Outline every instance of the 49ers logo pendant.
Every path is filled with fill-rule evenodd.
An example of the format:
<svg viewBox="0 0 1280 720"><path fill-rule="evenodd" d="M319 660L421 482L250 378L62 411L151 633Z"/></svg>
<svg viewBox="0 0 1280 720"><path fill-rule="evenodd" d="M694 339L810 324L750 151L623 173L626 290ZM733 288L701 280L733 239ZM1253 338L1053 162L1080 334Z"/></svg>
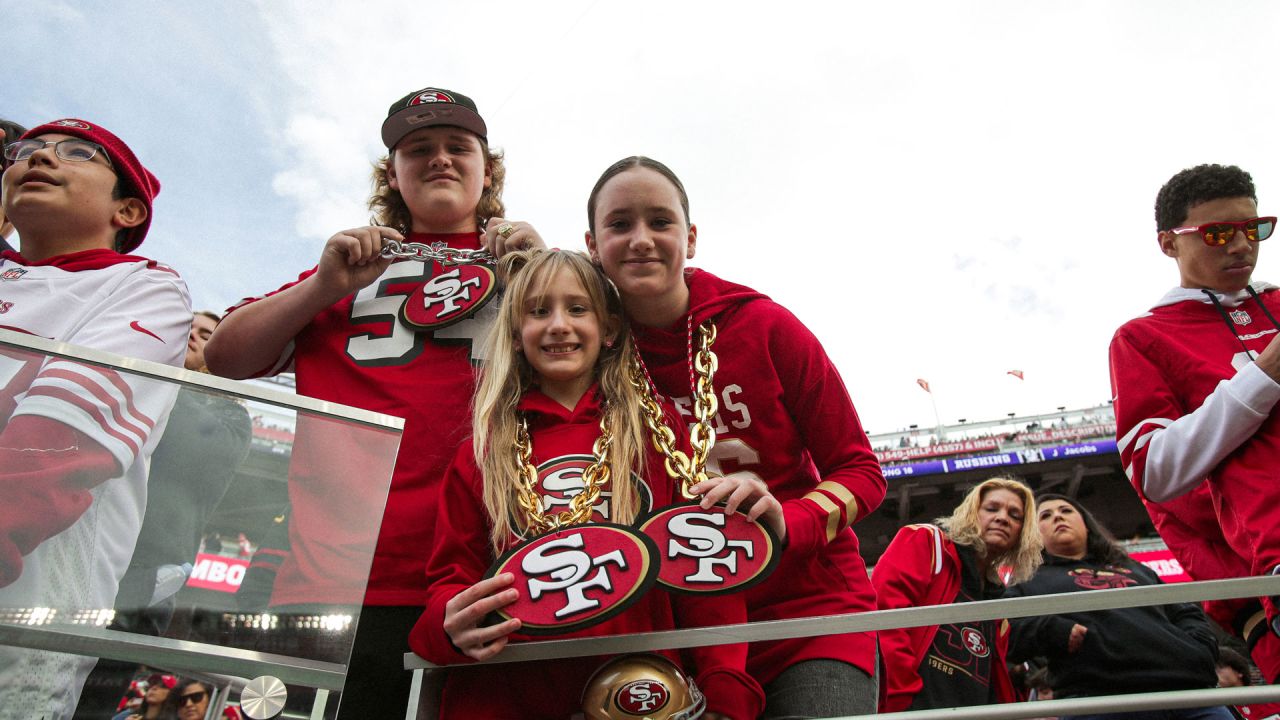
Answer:
<svg viewBox="0 0 1280 720"><path fill-rule="evenodd" d="M596 460L590 454L575 454L555 457L536 466L538 481L535 488L541 499L543 513L554 514L570 509L574 497L586 490L583 479L584 470ZM652 492L645 480L633 472L631 476L632 495L631 501L637 517L642 517L652 509ZM614 497L611 488L600 491L599 499L593 509L590 522L609 522L613 516ZM517 529L517 541L526 539L526 534L518 530L521 524L513 509L510 526Z"/></svg>
<svg viewBox="0 0 1280 720"><path fill-rule="evenodd" d="M771 529L761 523L749 520L740 511L726 516L723 504L704 510L696 501L661 508L643 520L640 530L656 543L661 561L658 582L670 590L686 593L715 594L742 590L764 580L775 567L780 557L777 538Z"/></svg>
<svg viewBox="0 0 1280 720"><path fill-rule="evenodd" d="M549 532L523 543L503 554L484 577L492 577L503 572L511 572L515 578L513 585L520 593L518 600L496 612L504 620L514 617L522 621L521 633L529 635L559 634L592 626L617 615L639 599L651 587L657 576L656 548L651 540L630 528L612 523L589 523Z"/></svg>
<svg viewBox="0 0 1280 720"><path fill-rule="evenodd" d="M497 285L493 270L482 264L452 266L435 275L411 293L401 312L402 320L411 327L432 330L448 326L470 317L486 303L493 294Z"/></svg>

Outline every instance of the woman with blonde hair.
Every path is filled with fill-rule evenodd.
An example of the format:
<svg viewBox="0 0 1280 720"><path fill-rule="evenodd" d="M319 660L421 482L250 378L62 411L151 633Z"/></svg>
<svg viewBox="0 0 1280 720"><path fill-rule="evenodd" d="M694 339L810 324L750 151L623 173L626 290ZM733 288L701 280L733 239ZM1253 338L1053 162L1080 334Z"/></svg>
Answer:
<svg viewBox="0 0 1280 720"><path fill-rule="evenodd" d="M1006 586L1032 578L1041 561L1042 542L1036 524L1025 521L1036 514L1033 493L1024 483L1009 477L993 477L974 487L949 516L928 524L908 525L899 531L874 568L872 582L877 591L879 609L887 609L997 599L1003 596ZM991 704L1017 700L1005 663L1009 625L1004 619L888 630L879 633L882 658L881 712Z"/></svg>

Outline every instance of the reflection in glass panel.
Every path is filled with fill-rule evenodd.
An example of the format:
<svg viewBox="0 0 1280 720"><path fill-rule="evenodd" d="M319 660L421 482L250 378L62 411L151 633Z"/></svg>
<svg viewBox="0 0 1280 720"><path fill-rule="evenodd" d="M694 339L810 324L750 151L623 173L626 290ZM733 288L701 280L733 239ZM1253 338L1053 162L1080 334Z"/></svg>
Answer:
<svg viewBox="0 0 1280 720"><path fill-rule="evenodd" d="M237 701L244 682L271 668L258 663L238 677L201 670L223 647L280 655L345 671L400 436L399 430L291 408L284 403L242 399L214 390L144 377L119 368L55 358L10 345L0 346L0 511L0 625L111 639L145 637L156 646L179 641L197 643L179 668L147 663L133 643L127 660L109 658L121 645L105 643L104 660L56 651L66 642L42 633L30 649L0 645L0 706L60 718L114 718L123 710L156 707L190 678L210 685L212 708ZM290 708L309 716L315 689L289 682ZM337 704L330 699L325 717L331 717ZM265 394L245 384L246 394Z"/></svg>

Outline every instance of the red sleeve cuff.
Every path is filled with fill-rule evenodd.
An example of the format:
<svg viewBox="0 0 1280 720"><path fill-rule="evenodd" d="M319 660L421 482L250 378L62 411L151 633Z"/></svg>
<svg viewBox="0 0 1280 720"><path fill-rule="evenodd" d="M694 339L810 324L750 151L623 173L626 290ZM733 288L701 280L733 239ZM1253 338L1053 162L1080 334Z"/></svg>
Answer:
<svg viewBox="0 0 1280 720"><path fill-rule="evenodd" d="M796 498L783 503L783 512L787 530L786 548L791 552L807 555L816 551L826 543L825 527L820 527L820 520L817 510L812 501L805 498Z"/></svg>
<svg viewBox="0 0 1280 720"><path fill-rule="evenodd" d="M411 631L409 637L409 646L414 653L437 665L445 665L472 662L470 658L463 654L452 642L443 628L444 610L447 600L439 600L439 595L433 593L434 597L429 599L423 613ZM450 599L454 593L449 593Z"/></svg>
<svg viewBox="0 0 1280 720"><path fill-rule="evenodd" d="M707 699L707 710L738 720L753 720L763 712L765 699L763 690L757 682L745 672L723 668L709 671L699 676L696 681Z"/></svg>

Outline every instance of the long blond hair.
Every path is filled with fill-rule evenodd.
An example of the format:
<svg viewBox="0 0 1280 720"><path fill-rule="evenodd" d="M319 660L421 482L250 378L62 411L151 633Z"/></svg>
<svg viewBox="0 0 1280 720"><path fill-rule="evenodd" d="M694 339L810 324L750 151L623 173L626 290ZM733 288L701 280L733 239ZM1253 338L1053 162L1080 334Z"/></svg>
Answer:
<svg viewBox="0 0 1280 720"><path fill-rule="evenodd" d="M610 521L631 524L637 513L637 494L631 474L644 472L644 449L647 438L641 410L641 397L630 384L627 371L635 352L616 289L582 252L537 249L508 254L499 264L499 274L506 287L495 326L486 342L486 363L477 388L473 416L473 451L483 475L483 500L491 522L491 543L496 555L502 553L512 536L522 534L526 528L512 526L512 519L522 520L517 499L519 480L515 444L519 419L517 409L520 398L535 385L534 370L517 348L523 312L528 300L543 297L550 282L561 271L569 272L585 290L602 329L617 329L614 346L602 348L594 370L613 435L609 465L612 497Z"/></svg>
<svg viewBox="0 0 1280 720"><path fill-rule="evenodd" d="M1042 560L1043 543L1036 520L1036 507L1033 493L1029 487L1015 478L1004 476L996 476L988 479L971 489L949 517L936 519L935 523L944 529L950 539L955 543L973 548L980 559L987 559L987 547L981 536L978 515L984 496L992 490L1001 489L1014 493L1022 500L1024 512L1022 527L1014 547L1007 552L989 559L991 579L1000 580L995 574L1002 566L1012 568L1008 585L1024 581L1034 575Z"/></svg>

